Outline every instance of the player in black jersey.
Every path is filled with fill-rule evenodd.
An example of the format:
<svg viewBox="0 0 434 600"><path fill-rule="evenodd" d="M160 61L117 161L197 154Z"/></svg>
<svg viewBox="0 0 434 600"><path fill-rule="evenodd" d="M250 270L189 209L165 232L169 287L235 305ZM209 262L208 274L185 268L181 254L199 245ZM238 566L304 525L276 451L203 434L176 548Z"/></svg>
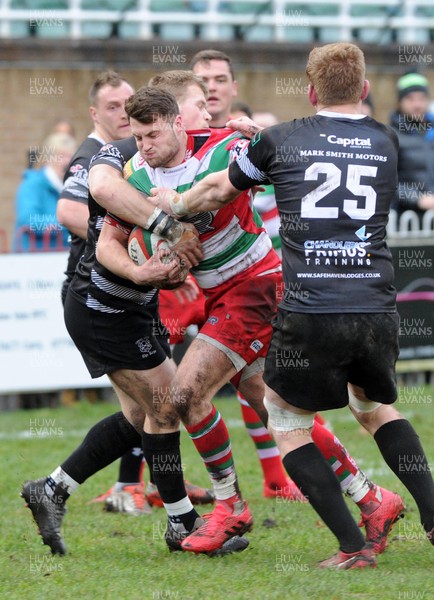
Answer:
<svg viewBox="0 0 434 600"><path fill-rule="evenodd" d="M355 475L352 480L349 474L354 468L354 464L339 453L339 462L344 462L346 466L342 465L342 469L347 471L346 482L352 481L357 487L357 502L363 514L363 520L370 540L375 541L375 552L382 552L385 548L387 536L391 525L400 513L403 506L400 497L386 490L382 490L383 497L375 491L376 487L372 485L362 492L360 477ZM134 278L134 265L129 258L125 246L128 235L127 231L123 232L115 229L110 225L104 224L98 244L98 258L107 268L121 275ZM334 439L332 435L325 436L323 427L321 435L317 426L312 434L319 447L329 460L336 456L336 440L331 443L325 440ZM98 161L102 167L106 163L110 171L112 163L115 167L114 157L112 153L105 158L102 151L101 157ZM262 376L257 386L261 388L260 398L261 404L264 396ZM129 163L124 170L126 174L133 176L132 172L134 169ZM140 107L146 106L145 97L145 87L140 102ZM185 356L180 368L185 367L183 372L192 370L184 364ZM158 131L157 125L153 124L151 131L152 135ZM202 404L205 404L205 393L201 391ZM121 172L124 164L120 161L117 169ZM159 149L163 143L159 137ZM246 303L250 301L249 296L246 296ZM135 168L142 164L135 162ZM132 228L126 223L122 223L126 227ZM216 330L212 335L217 336ZM163 150L167 155L167 148ZM116 218L112 223L116 225ZM202 131L199 137L203 137ZM183 72L175 72L179 74Z"/></svg>
<svg viewBox="0 0 434 600"><path fill-rule="evenodd" d="M236 197L241 191L266 181L274 183L281 224L285 292L275 323L273 337L267 358L264 378L267 384L266 399L270 429L279 447L286 469L339 541L339 553L320 564L322 568L348 569L375 566L376 560L371 547L366 543L341 498L331 469L312 442L310 434L315 411L349 405L356 417L374 437L386 462L414 497L429 541L434 544L434 485L427 460L417 435L410 423L391 405L396 399L395 365L398 355L398 316L396 310L392 260L385 239L389 209L397 184L397 137L389 128L361 114L361 101L368 93L363 53L353 44L339 43L313 49L308 58L309 98L317 112L315 116L277 125L256 135L239 159L224 173L212 174L184 194L158 190L158 205L171 214L180 216L201 211L214 210ZM401 469L402 458L421 464L416 473Z"/></svg>
<svg viewBox="0 0 434 600"><path fill-rule="evenodd" d="M92 157L106 144L112 140L117 140L131 138L131 130L124 106L127 99L134 91L131 85L117 73L113 71L105 71L100 74L93 83L89 92L90 106L89 110L94 126L92 132L79 147L70 164L64 180L64 186L57 207L58 220L71 231L71 247L67 265L66 276L62 289L62 302L64 303L67 291L74 275L76 267L84 251L88 228L89 211L88 206L88 197L89 193L88 178L89 165ZM141 514L149 510L144 494L143 484L139 483L142 464L142 456L141 448L133 448L121 458L118 482L102 497L109 509L134 514ZM189 494L194 504L198 496L210 499L209 492L188 482Z"/></svg>
<svg viewBox="0 0 434 600"><path fill-rule="evenodd" d="M89 213L88 204L88 172L91 159L103 145L113 140L131 137L131 131L124 107L125 101L135 91L130 84L114 71L106 71L99 74L89 90L90 105L89 110L93 123L93 129L80 146L72 159L64 179L64 186L57 207L58 220L71 231L71 246L61 294L63 305L77 265L84 252L87 234ZM140 451L129 452L121 459L121 463L118 487L112 492L124 500L125 509L134 514L138 514L146 510L146 505L135 483L138 478L130 476L131 464L138 464L140 469L141 455Z"/></svg>
<svg viewBox="0 0 434 600"><path fill-rule="evenodd" d="M348 459L347 455L338 451L339 442L330 434L326 435L324 429L317 426L312 434L318 446L328 459L335 463L337 450L339 455L339 461L342 465L342 470L347 472L346 482L350 487L350 480L357 488L357 497L352 495L353 489L348 489L347 493L356 501L362 512L363 520L369 539L375 542L375 551L380 552L384 551L388 534L392 524L400 513L403 507L402 499L397 495L384 489L379 492L378 487L368 482L362 473L356 474L357 469L352 461ZM112 244L112 235L107 233L114 227L104 225L98 244L99 258L110 270L126 276L130 276L134 279L134 265L129 258L121 238L127 239L128 234L116 233L116 243ZM106 180L110 180L110 170L115 171L116 163L112 151L106 157L102 150L101 157L94 161L97 167L92 167L91 173L98 167L104 168L104 176ZM261 404L264 394L262 376L258 383L259 393ZM167 79L173 83L172 72L160 76L161 82ZM122 155L119 153L117 170L121 173L123 166ZM109 167L109 173L105 172L104 165ZM117 251L118 247L123 256L121 259ZM184 72L173 72L180 77ZM130 167L126 167L126 172L131 173ZM105 259L102 258L103 246ZM349 472L355 476L351 479ZM186 109L183 104L183 115ZM103 235L104 231L107 235Z"/></svg>
<svg viewBox="0 0 434 600"><path fill-rule="evenodd" d="M153 385L148 385L148 391L169 386L172 371L166 360L170 353L163 326L157 327L162 336L145 335L155 328L158 321L155 287L150 286L147 293L132 284L128 290L122 287L123 279L115 276L100 268L95 261L95 248L105 211L89 196L90 215L86 249L78 268L78 275L68 287L65 314L91 374L95 376L126 366L145 371ZM92 428L79 448L47 478L28 482L23 487L23 494L32 511L45 543L49 545L53 553L65 554L66 549L60 533L60 528L65 510L64 504L69 495L88 477L140 443L144 417L143 411L115 382L114 387L120 397L127 419L121 412L106 418ZM175 279L181 267L172 261L168 266L156 260L149 262L148 266L141 274L141 284L164 282ZM197 243L193 236L192 243L187 240L175 246L189 265L198 253ZM170 229L171 219L166 219L161 232L171 234L172 241L186 237L184 228L180 231L176 223ZM129 335L131 340L136 340L141 333L140 343L127 348L116 341L116 326L121 332L123 341ZM133 307L134 318L127 329L122 318L124 302ZM236 549L243 549L247 543L241 539ZM138 150L132 138L131 155ZM194 523L198 515L193 511L189 518ZM146 222L149 216L144 209L141 216ZM77 181L72 181L69 188L77 188ZM235 548L232 542L227 547L230 551ZM187 230L187 237L191 235L192 227ZM98 318L106 313L112 317ZM83 177L79 182L83 192ZM152 205L147 213L153 212Z"/></svg>
<svg viewBox="0 0 434 600"><path fill-rule="evenodd" d="M134 91L131 85L117 73L113 71L106 71L101 73L93 83L89 92L89 99L91 104L89 110L94 125L92 131L78 148L69 165L64 180L64 186L57 207L57 216L60 223L67 227L71 234L71 246L66 273L66 279L62 288L62 302L64 303L67 290L74 274L76 266L84 251L87 234L87 223L89 215L88 206L88 171L91 158L97 153L102 146L110 141L132 137L128 119L124 107L125 101Z"/></svg>

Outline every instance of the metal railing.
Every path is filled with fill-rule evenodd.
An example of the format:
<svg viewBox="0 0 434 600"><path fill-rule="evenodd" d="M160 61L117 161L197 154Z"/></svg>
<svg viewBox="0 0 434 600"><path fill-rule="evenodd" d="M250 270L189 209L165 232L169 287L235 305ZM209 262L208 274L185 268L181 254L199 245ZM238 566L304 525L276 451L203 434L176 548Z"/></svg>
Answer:
<svg viewBox="0 0 434 600"><path fill-rule="evenodd" d="M69 245L65 245L63 235L63 231L57 227L52 229L46 228L42 235L36 233L29 227L25 225L21 227L16 231L15 238L15 244L14 252L18 253L29 252L62 252L69 251Z"/></svg>
<svg viewBox="0 0 434 600"><path fill-rule="evenodd" d="M434 209L429 209L421 216L412 210L406 210L400 215L394 210L390 211L387 233L389 238L416 238L421 239L434 238Z"/></svg>

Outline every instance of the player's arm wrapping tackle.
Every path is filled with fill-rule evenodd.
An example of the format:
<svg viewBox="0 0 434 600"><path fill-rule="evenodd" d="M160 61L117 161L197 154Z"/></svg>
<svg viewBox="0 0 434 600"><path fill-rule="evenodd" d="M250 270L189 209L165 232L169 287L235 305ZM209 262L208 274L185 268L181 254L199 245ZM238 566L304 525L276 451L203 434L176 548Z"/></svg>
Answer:
<svg viewBox="0 0 434 600"><path fill-rule="evenodd" d="M183 193L178 193L172 190L161 188L153 188L151 191L155 203L168 213L178 218L190 214L201 212L212 211L221 208L237 197L241 192L230 183L228 175L228 169L209 174L195 186Z"/></svg>

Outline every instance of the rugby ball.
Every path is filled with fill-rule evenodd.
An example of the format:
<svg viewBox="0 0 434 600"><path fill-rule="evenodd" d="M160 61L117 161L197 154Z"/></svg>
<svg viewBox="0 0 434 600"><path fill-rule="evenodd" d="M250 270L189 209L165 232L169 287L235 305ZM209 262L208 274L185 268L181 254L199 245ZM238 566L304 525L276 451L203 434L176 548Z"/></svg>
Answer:
<svg viewBox="0 0 434 600"><path fill-rule="evenodd" d="M170 262L175 257L177 257L176 253L172 251L169 244L165 238L140 227L136 226L131 232L128 241L128 252L131 259L139 266L145 263L157 252L161 250L167 251L171 254L162 257L162 262ZM174 289L183 284L190 270L186 267L182 269L181 276L182 281L175 284L167 284L163 286L158 286L162 289Z"/></svg>

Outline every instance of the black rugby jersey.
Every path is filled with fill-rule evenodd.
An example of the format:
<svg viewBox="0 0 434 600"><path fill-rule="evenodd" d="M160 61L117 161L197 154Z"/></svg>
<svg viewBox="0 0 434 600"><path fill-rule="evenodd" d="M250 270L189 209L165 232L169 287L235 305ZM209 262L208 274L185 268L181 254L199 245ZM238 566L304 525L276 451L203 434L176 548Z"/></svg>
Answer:
<svg viewBox="0 0 434 600"><path fill-rule="evenodd" d="M88 196L89 192L88 179L89 164L93 155L103 146L103 142L91 133L80 146L72 158L65 175L64 180L64 185L60 197L88 205ZM71 242L66 271L66 285L68 285L74 275L77 264L84 251L86 241L75 234L71 233Z"/></svg>
<svg viewBox="0 0 434 600"><path fill-rule="evenodd" d="M70 286L71 293L82 303L90 308L101 312L112 313L122 313L129 309L137 309L141 310L145 307L151 311L155 308L158 297L158 290L149 286L138 286L131 281L115 275L98 262L96 258L96 246L106 213L105 209L98 204L89 193L88 200L89 209L88 238L86 242L84 253L77 266L75 275ZM90 168L95 164L108 164L122 172L123 166L137 151L136 140L132 137L125 140L110 143L102 146L91 162Z"/></svg>
<svg viewBox="0 0 434 600"><path fill-rule="evenodd" d="M281 223L284 294L281 308L294 312L321 313L396 312L392 258L385 239L389 208L397 186L397 137L391 129L369 117L357 117L322 111L313 116L277 125L256 134L244 152L229 168L230 181L239 191L267 181L274 185Z"/></svg>

